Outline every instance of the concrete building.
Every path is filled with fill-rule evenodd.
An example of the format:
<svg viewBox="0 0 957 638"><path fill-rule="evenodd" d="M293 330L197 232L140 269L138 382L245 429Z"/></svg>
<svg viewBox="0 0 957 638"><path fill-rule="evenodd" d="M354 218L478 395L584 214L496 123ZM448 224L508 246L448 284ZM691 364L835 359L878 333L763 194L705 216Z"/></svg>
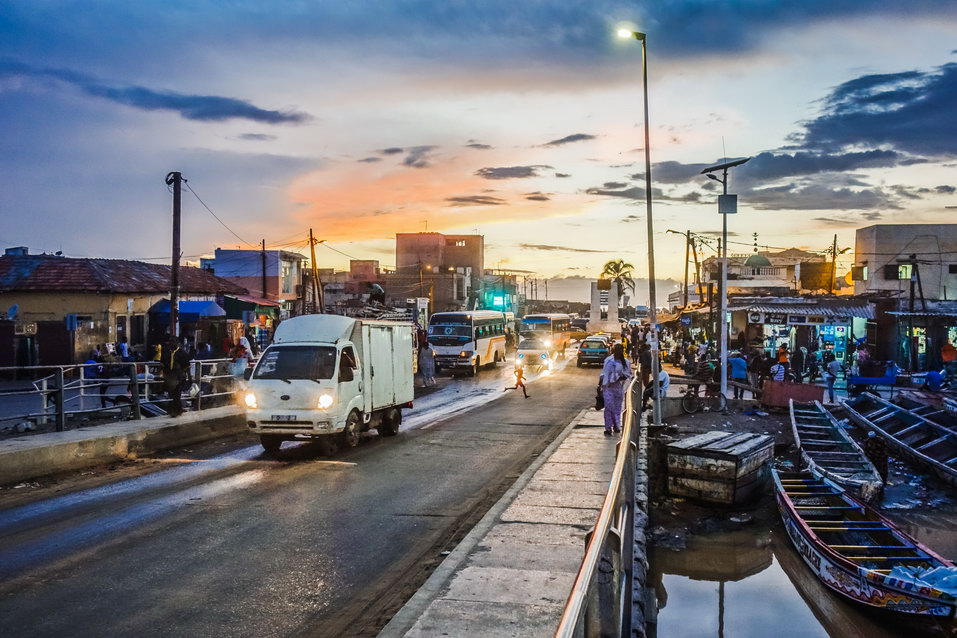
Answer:
<svg viewBox="0 0 957 638"><path fill-rule="evenodd" d="M826 258L823 254L814 253L794 248L776 252L764 251L746 254L729 255L728 278L728 295L742 294L747 295L761 294L785 296L813 292L827 289L830 272ZM702 280L705 287L710 283L717 292L720 281L720 264L718 258L713 256L704 260L702 267Z"/></svg>
<svg viewBox="0 0 957 638"><path fill-rule="evenodd" d="M939 369L942 365L942 349L946 344L957 345L957 230L957 224L878 224L856 230L855 263L852 273L856 293L870 296L878 309L874 321L868 322L866 341L877 359L894 360L903 368L913 370Z"/></svg>
<svg viewBox="0 0 957 638"><path fill-rule="evenodd" d="M201 269L212 271L217 276L228 280L247 290L252 295L280 303L281 314L283 318L294 312L301 293L300 283L307 258L298 253L280 250L232 250L216 248L214 258L205 258L201 260Z"/></svg>
<svg viewBox="0 0 957 638"><path fill-rule="evenodd" d="M168 323L170 266L127 260L70 258L46 254L33 256L24 248L16 248L0 258L0 308L9 319L0 325L0 365L60 365L83 361L94 346L116 344L125 336L132 350L144 353L151 334L162 333ZM243 295L246 291L240 286L198 268L182 267L180 274L180 298L182 302L218 302L225 295ZM166 323L157 330L163 318L155 310L164 300L167 304ZM189 317L180 317L182 326Z"/></svg>
<svg viewBox="0 0 957 638"><path fill-rule="evenodd" d="M400 233L396 235L396 274L404 283L408 278L413 284L418 280L419 272L433 276L433 297L457 301L461 299L462 289L458 275L466 276L469 280L465 294L465 308L477 308L481 303L483 291L483 277L485 272L484 251L484 237L480 235L451 235L427 233ZM439 291L434 285L442 286L443 290Z"/></svg>
<svg viewBox="0 0 957 638"><path fill-rule="evenodd" d="M911 275L919 275L924 297L930 300L957 300L957 224L878 224L856 230L855 240L855 267L852 274L856 294L869 293L909 298Z"/></svg>

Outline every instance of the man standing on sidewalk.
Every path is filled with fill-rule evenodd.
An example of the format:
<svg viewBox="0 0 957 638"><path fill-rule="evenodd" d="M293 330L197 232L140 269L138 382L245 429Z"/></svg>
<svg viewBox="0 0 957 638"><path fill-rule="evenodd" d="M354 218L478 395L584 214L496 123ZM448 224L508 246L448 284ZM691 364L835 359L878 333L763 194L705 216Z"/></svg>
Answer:
<svg viewBox="0 0 957 638"><path fill-rule="evenodd" d="M191 382L189 366L189 357L182 348L179 338L171 337L168 342L167 347L162 351L160 360L163 368L163 387L170 399L168 411L174 417L181 415L183 411L181 395L183 388L188 386Z"/></svg>

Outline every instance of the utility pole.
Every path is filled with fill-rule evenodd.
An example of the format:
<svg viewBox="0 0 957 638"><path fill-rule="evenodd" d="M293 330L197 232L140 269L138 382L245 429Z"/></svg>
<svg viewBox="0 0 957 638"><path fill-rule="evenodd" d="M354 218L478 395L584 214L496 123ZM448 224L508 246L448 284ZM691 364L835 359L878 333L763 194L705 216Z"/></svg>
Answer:
<svg viewBox="0 0 957 638"><path fill-rule="evenodd" d="M548 281L547 277L544 281L544 283L545 301L548 301Z"/></svg>
<svg viewBox="0 0 957 638"><path fill-rule="evenodd" d="M689 247L691 239L690 230L686 230L685 235L686 240L685 253L684 268L683 291L683 308L687 308L689 303L688 286L689 264Z"/></svg>
<svg viewBox="0 0 957 638"><path fill-rule="evenodd" d="M264 238L261 243L261 247L262 291L262 299L268 299L267 290L267 267L266 244Z"/></svg>
<svg viewBox="0 0 957 638"><path fill-rule="evenodd" d="M836 267L837 245L837 235L834 234L831 253L832 258L831 263L831 271L829 281L829 293L833 295L834 286L836 282Z"/></svg>
<svg viewBox="0 0 957 638"><path fill-rule="evenodd" d="M179 282L181 250L181 191L183 178L180 172L169 172L164 183L173 187L173 202L172 209L173 217L172 240L172 253L170 283L170 322L169 333L171 337L179 337L179 323L178 308L180 283Z"/></svg>
<svg viewBox="0 0 957 638"><path fill-rule="evenodd" d="M320 314L324 314L324 293L323 286L319 278L316 259L315 246L318 242L314 239L312 227L309 230L309 237L311 253L313 296L316 307L316 312Z"/></svg>
<svg viewBox="0 0 957 638"><path fill-rule="evenodd" d="M704 295L703 294L701 281L700 264L698 258L696 247L696 242L693 236L689 236L690 244L695 265L695 273L696 293L698 296L698 303L700 304L703 300Z"/></svg>

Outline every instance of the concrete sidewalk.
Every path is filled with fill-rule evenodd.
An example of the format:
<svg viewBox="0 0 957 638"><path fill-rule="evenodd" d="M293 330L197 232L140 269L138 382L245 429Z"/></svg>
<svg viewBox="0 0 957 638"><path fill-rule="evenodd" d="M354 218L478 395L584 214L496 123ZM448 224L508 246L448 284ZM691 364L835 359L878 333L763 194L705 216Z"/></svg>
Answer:
<svg viewBox="0 0 957 638"><path fill-rule="evenodd" d="M7 484L59 472L73 470L167 449L245 431L246 427L243 409L237 406L227 406L194 412L187 412L179 417L157 417L77 428L61 432L42 433L0 440L0 485Z"/></svg>
<svg viewBox="0 0 957 638"><path fill-rule="evenodd" d="M617 438L603 436L602 413L589 409L582 411L503 496L381 632L379 638L449 636L482 638L548 636L554 633L584 554L585 535L593 528L613 470Z"/></svg>

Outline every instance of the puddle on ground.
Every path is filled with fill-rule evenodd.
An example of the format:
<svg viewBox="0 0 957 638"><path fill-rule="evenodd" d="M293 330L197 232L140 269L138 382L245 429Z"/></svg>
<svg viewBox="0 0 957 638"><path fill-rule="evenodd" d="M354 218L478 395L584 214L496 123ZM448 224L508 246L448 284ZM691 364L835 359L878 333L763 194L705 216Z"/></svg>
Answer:
<svg viewBox="0 0 957 638"><path fill-rule="evenodd" d="M755 525L744 530L689 537L687 548L680 551L659 547L652 548L648 586L655 590L658 609L657 636L662 638L703 637L742 637L773 636L777 638L890 638L903 635L921 636L906 620L900 621L843 600L820 583L794 550L780 525L769 528ZM943 635L930 626L927 635Z"/></svg>

